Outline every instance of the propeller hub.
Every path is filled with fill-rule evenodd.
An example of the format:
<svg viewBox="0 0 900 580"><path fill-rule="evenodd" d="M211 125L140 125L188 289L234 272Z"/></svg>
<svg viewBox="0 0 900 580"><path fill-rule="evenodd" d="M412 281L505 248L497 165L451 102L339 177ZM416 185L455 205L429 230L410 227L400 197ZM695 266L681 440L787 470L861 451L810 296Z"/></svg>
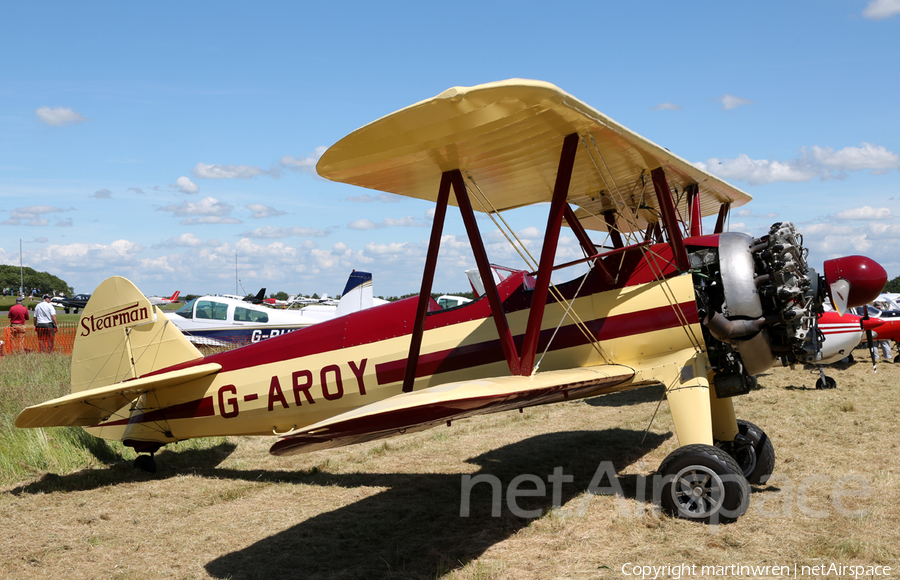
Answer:
<svg viewBox="0 0 900 580"><path fill-rule="evenodd" d="M847 307L863 306L876 299L883 289L887 282L887 273L883 267L872 259L862 256L855 255L824 261L824 267L829 295L833 303L840 313Z"/></svg>

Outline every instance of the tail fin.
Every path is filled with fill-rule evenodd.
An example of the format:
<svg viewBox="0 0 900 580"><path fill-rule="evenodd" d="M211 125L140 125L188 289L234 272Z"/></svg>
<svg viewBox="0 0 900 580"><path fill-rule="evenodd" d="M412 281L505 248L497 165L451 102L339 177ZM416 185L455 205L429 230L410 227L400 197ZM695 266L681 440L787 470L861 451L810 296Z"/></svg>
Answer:
<svg viewBox="0 0 900 580"><path fill-rule="evenodd" d="M116 276L107 279L98 286L83 311L73 347L71 369L71 388L73 393L89 389L106 386L180 363L201 358L202 354L194 347L174 324L140 292L134 284L125 278Z"/></svg>
<svg viewBox="0 0 900 580"><path fill-rule="evenodd" d="M178 298L180 294L180 291L176 290L170 299L173 302L177 301Z"/></svg>
<svg viewBox="0 0 900 580"><path fill-rule="evenodd" d="M350 275L339 302L336 313L339 316L365 309L373 306L373 297L372 274L367 272L353 271Z"/></svg>

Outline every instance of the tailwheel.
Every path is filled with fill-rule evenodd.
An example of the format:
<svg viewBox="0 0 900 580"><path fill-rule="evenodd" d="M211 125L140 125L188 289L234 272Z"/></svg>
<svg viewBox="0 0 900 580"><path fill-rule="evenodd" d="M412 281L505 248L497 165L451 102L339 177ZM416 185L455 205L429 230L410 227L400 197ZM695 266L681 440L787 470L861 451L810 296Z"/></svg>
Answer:
<svg viewBox="0 0 900 580"><path fill-rule="evenodd" d="M149 473L156 473L157 467L153 455L138 455L133 463L133 467Z"/></svg>
<svg viewBox="0 0 900 580"><path fill-rule="evenodd" d="M716 447L726 451L736 462L741 469L744 476L751 485L765 484L774 471L775 459L774 446L764 431L754 424L743 420L737 420L739 433L734 441L716 441Z"/></svg>
<svg viewBox="0 0 900 580"><path fill-rule="evenodd" d="M702 444L692 444L677 449L664 459L657 472L664 477L661 500L663 510L670 514L685 519L705 523L725 523L735 520L746 512L749 506L750 489L740 467L728 453L713 446Z"/></svg>

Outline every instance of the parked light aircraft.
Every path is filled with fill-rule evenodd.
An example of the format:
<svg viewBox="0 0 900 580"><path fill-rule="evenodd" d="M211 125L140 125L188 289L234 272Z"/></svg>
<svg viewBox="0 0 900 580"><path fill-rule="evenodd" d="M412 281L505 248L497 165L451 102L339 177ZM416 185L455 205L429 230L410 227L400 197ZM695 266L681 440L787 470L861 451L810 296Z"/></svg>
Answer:
<svg viewBox="0 0 900 580"><path fill-rule="evenodd" d="M847 358L853 359L852 352L866 336L867 331L873 331L880 336L880 327L884 322L876 318L866 318L847 312L842 315L832 310L823 312L818 319L818 327L822 335L822 343L821 347L822 357L817 363L820 376L816 383L816 389L829 389L838 386L834 378L825 375L823 365L835 363Z"/></svg>
<svg viewBox="0 0 900 580"><path fill-rule="evenodd" d="M880 340L889 340L900 344L900 311L883 310L869 305L854 308L853 311L863 319L878 325L872 338ZM900 353L893 360L894 364L900 362ZM874 365L874 353L872 344L867 346L872 351L873 363ZM874 304L879 304L878 300Z"/></svg>
<svg viewBox="0 0 900 580"><path fill-rule="evenodd" d="M92 295L90 294L76 294L75 296L69 297L59 296L51 298L51 304L58 309L63 309L66 314L73 312L77 314L79 310L85 308Z"/></svg>
<svg viewBox="0 0 900 580"><path fill-rule="evenodd" d="M281 300L274 298L268 298L263 300L263 305L271 307L280 307L287 308L293 305L296 299L296 295L290 295L287 300Z"/></svg>
<svg viewBox="0 0 900 580"><path fill-rule="evenodd" d="M263 303L265 295L266 288L261 288L256 295L239 296L239 295L224 294L220 297L229 298L235 300L246 302L252 304L259 304Z"/></svg>
<svg viewBox="0 0 900 580"><path fill-rule="evenodd" d="M749 506L749 483L765 482L774 467L774 446L761 428L736 418L731 397L750 392L755 376L776 362L817 362L822 355L817 316L827 296L842 310L874 299L887 281L885 270L868 258L855 256L826 261L824 278L807 265L799 233L790 222L777 223L761 238L723 231L730 210L751 200L749 195L633 132L552 84L519 79L449 90L374 121L335 143L320 159L316 168L323 178L436 202L420 295L334 319L257 344L204 357L128 280L114 276L101 284L84 314L72 356L72 394L21 411L16 426L80 425L96 436L120 440L140 453L152 453L165 444L194 437L224 435L275 435L271 454L285 455L374 440L446 424L470 416L580 398L656 384L664 385L679 446L661 463L663 509L684 518L708 523L738 518ZM496 218L503 212L549 201L543 248L535 259L518 246L535 271L515 271L495 284L474 211ZM458 205L485 289L477 301L443 311L430 296L446 211ZM581 244L589 271L564 284L550 284L552 272L574 264L554 264L563 219ZM612 249L599 251L587 231L603 231ZM718 215L713 234L703 234L701 217ZM140 455L136 465L155 469L151 455Z"/></svg>
<svg viewBox="0 0 900 580"><path fill-rule="evenodd" d="M171 297L160 297L156 296L148 297L148 301L153 305L159 305L174 304L178 302L178 298L180 294L180 291L175 291Z"/></svg>
<svg viewBox="0 0 900 580"><path fill-rule="evenodd" d="M339 315L373 306L375 302L372 293L372 274L353 271L348 279L341 302L335 306L314 304L298 310L273 309L251 301L223 296L203 296L188 302L175 312L166 314L193 344L205 346L232 346L258 342L334 318Z"/></svg>

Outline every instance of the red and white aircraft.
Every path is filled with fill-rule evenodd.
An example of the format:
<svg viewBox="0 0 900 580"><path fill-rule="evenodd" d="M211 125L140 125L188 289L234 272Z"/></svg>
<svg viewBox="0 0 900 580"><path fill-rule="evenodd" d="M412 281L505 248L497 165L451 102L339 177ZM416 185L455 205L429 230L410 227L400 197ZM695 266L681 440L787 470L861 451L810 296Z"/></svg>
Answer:
<svg viewBox="0 0 900 580"><path fill-rule="evenodd" d="M723 231L730 210L751 200L749 195L638 135L552 84L519 79L449 90L374 121L337 142L319 159L318 173L328 179L432 201L436 203L420 296L357 312L257 344L205 357L128 281L114 276L101 284L83 314L72 357L72 394L21 411L16 426L81 425L97 436L120 440L140 452L152 453L165 444L193 437L228 435L275 436L271 454L286 455L378 439L442 425L467 417L663 384L680 446L661 463L663 508L681 517L708 523L738 518L749 505L749 484L766 481L774 466L773 443L757 425L737 420L731 398L752 391L756 375L780 360L786 363L816 362L822 357L816 318L832 288L839 290L841 307L866 303L879 294L888 276L873 260L856 256L826 262L827 279L808 267L796 227L784 221L759 238ZM548 208L543 248L537 258L522 252L533 271L515 271L496 284L474 212L492 217L537 203ZM430 296L446 212L451 205L459 207L485 291L475 301L443 311ZM554 261L563 221L579 240L585 258L562 265ZM565 284L551 284L551 273L577 264L590 268ZM701 217L718 215L713 233L702 232ZM136 465L156 469L151 455L140 455ZM589 230L606 232L606 241L595 245Z"/></svg>
<svg viewBox="0 0 900 580"><path fill-rule="evenodd" d="M178 303L178 298L180 294L180 291L175 291L172 296L167 298L155 296L146 298L153 305L162 305Z"/></svg>

